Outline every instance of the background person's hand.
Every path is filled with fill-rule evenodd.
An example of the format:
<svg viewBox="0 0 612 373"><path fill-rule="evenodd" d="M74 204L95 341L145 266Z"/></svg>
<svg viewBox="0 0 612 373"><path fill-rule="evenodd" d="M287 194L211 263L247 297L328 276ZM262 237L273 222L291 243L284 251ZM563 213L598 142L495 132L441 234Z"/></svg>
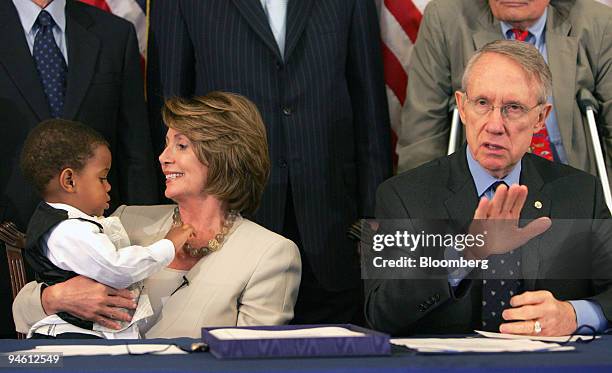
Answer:
<svg viewBox="0 0 612 373"><path fill-rule="evenodd" d="M515 249L523 245L533 238L543 233L550 228L552 223L549 217L541 217L531 222L524 227L519 227L520 214L527 198L528 190L526 186L514 184L509 188L503 184L497 188L493 198L489 201L486 197L482 197L474 214L474 219L468 231L473 235L486 233L484 240L486 244L481 247L474 246L465 254L478 259L482 259L494 254L502 254Z"/></svg>
<svg viewBox="0 0 612 373"><path fill-rule="evenodd" d="M135 309L136 305L131 292L125 289L118 290L104 285L84 276L76 276L64 282L45 288L42 293L41 297L43 308L47 314L54 314L58 312L67 312L82 319L92 321L106 327L119 330L121 326L117 321L131 321L131 316L120 308Z"/></svg>
<svg viewBox="0 0 612 373"><path fill-rule="evenodd" d="M512 307L503 311L502 316L504 320L516 322L504 323L500 325L500 332L510 334L534 335L547 336L561 336L570 335L575 332L577 327L575 310L570 302L557 300L550 291L528 291L511 298L510 303ZM542 328L540 333L535 333L534 325L538 320Z"/></svg>

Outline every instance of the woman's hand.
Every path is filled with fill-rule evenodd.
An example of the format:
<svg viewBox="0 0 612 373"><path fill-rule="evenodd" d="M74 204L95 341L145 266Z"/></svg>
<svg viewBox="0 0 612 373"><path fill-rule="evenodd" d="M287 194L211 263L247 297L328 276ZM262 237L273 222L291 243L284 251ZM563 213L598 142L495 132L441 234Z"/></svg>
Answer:
<svg viewBox="0 0 612 373"><path fill-rule="evenodd" d="M131 321L131 316L118 308L136 309L136 304L130 291L126 289L117 290L99 283L89 278L82 276L76 276L64 282L45 288L42 293L41 298L42 306L47 314L52 314L60 312L67 312L82 319L89 320L111 329L120 329L120 324L113 320L124 321Z"/></svg>

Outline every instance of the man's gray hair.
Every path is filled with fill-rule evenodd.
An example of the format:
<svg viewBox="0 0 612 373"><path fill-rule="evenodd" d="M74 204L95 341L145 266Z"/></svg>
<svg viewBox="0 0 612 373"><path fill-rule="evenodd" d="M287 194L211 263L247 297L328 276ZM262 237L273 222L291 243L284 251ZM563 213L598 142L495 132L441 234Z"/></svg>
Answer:
<svg viewBox="0 0 612 373"><path fill-rule="evenodd" d="M466 92L467 88L467 84L470 78L471 71L475 63L486 53L496 53L507 57L520 65L527 74L530 79L534 79L535 83L539 85L539 92L538 103L541 104L546 102L552 91L552 76L548 66L538 50L532 45L525 42L513 40L498 40L489 43L484 46L473 55L468 62L463 74L462 81L462 91Z"/></svg>

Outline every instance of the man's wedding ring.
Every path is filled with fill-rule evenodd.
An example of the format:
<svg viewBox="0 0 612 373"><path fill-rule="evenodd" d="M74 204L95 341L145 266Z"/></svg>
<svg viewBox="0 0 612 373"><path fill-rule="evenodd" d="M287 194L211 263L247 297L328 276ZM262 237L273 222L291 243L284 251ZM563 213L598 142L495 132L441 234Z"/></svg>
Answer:
<svg viewBox="0 0 612 373"><path fill-rule="evenodd" d="M534 333L536 334L540 334L542 330L541 324L540 322L536 320L534 323Z"/></svg>

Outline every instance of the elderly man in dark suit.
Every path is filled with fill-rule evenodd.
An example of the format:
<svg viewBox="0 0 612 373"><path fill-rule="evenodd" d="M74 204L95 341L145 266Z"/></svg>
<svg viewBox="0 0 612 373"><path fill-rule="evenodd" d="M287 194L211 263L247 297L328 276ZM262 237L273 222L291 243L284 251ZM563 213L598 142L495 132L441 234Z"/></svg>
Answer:
<svg viewBox="0 0 612 373"><path fill-rule="evenodd" d="M0 27L3 37L3 45L0 52L0 220L13 220L24 230L38 200L32 189L23 179L18 164L21 147L29 130L42 120L57 117L80 121L100 132L110 143L114 161L108 178L112 185L111 196L113 205L157 203L158 197L150 130L148 125L137 41L133 26L125 20L74 0L0 0ZM4 289L3 299L9 299L8 289ZM6 266L2 265L4 275ZM7 277L2 283L8 283Z"/></svg>
<svg viewBox="0 0 612 373"><path fill-rule="evenodd" d="M610 214L604 202L601 187L596 178L582 171L527 153L533 134L543 127L552 107L546 100L551 90L551 73L537 49L526 43L515 41L498 41L486 45L471 58L464 73L462 89L455 94L462 120L465 124L467 146L453 155L436 160L389 180L380 186L377 196L377 217L384 219L452 219L469 232L483 232L481 226L494 220L503 226L504 237L458 254L453 247L443 248L445 257L461 256L466 260L488 260L489 266L501 273L495 278L480 279L468 275L471 269L449 270L437 278L425 276L409 279L371 280L367 282L366 318L373 327L396 335L415 333L464 333L482 329L520 334L563 335L574 333L579 326L587 325L601 332L612 318L612 251L609 244L600 245L590 241L595 235L587 234L583 242L574 242L581 226L592 226L592 219L608 219ZM557 219L579 219L568 225ZM574 239L573 247L560 248ZM607 228L609 220L603 220L602 227ZM526 226L519 218L529 222Z"/></svg>
<svg viewBox="0 0 612 373"><path fill-rule="evenodd" d="M379 33L374 0L163 0L155 2L151 11L152 30L149 41L149 71L148 82L151 117L158 116L162 98L172 95L190 96L220 90L243 94L257 104L266 125L272 169L260 208L255 217L258 223L295 241L302 253L303 273L294 322L303 323L358 321L363 315L358 263L354 244L347 237L347 230L359 217L373 216L376 187L391 174L390 134L379 42ZM162 148L165 128L160 124L156 142L157 149Z"/></svg>

